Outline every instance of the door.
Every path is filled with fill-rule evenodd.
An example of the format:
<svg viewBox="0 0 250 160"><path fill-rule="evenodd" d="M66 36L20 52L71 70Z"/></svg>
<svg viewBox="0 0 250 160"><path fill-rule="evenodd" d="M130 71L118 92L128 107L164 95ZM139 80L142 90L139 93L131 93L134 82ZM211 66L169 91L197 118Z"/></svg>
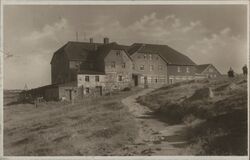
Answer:
<svg viewBox="0 0 250 160"><path fill-rule="evenodd" d="M97 88L100 95L101 97L103 93L102 92L102 86L96 86L96 88Z"/></svg>
<svg viewBox="0 0 250 160"><path fill-rule="evenodd" d="M133 75L132 78L134 82L134 86L138 86L138 75Z"/></svg>

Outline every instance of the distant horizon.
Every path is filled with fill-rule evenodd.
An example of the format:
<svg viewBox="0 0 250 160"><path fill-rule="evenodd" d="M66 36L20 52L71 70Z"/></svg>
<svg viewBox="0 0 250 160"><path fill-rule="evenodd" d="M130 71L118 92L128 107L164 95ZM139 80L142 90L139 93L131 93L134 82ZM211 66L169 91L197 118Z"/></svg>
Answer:
<svg viewBox="0 0 250 160"><path fill-rule="evenodd" d="M103 6L99 5L94 5L90 6L84 5L5 5L3 10L4 40L4 89L23 89L25 84L30 88L35 88L40 86L49 85L51 82L50 61L54 52L68 42L76 40L76 32L78 32L78 42L89 42L89 38L93 38L94 42L102 43L104 37L108 37L112 43L113 42L124 45L130 45L134 43L142 43L166 45L189 57L197 64L213 64L222 74L226 74L231 66L235 72L241 74L243 65L247 64L247 5L141 5L132 6L126 5L107 5Z"/></svg>

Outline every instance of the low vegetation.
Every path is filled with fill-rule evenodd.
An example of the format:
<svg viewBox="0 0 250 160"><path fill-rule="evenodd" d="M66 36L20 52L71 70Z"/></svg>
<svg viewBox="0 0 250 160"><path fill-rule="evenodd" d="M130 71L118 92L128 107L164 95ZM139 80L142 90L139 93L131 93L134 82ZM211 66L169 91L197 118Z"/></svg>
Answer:
<svg viewBox="0 0 250 160"><path fill-rule="evenodd" d="M125 92L112 93L112 96L107 96L92 98L87 98L72 104L68 102L46 102L39 104L37 108L32 104L26 104L18 103L17 98L17 94L9 92L5 94L4 119L4 155L9 156L55 156L60 155L75 156L86 155L90 156L107 155L112 155L114 149L121 148L125 145L132 143L137 134L137 130L134 120L126 107L124 107L120 101L121 99L139 91L137 90L130 90Z"/></svg>
<svg viewBox="0 0 250 160"><path fill-rule="evenodd" d="M247 155L247 81L247 77L239 76L231 79L225 77L214 79L194 80L182 82L167 86L156 90L144 96L137 98L138 102L147 106L154 111L157 118L170 124L177 124L182 123L186 124L187 128L185 135L188 142L187 152L199 155Z"/></svg>

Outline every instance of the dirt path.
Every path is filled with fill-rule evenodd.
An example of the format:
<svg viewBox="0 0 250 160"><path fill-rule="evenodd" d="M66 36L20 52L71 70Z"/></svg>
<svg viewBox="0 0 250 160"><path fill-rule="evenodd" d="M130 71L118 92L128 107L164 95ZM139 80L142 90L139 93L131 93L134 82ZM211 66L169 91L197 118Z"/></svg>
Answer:
<svg viewBox="0 0 250 160"><path fill-rule="evenodd" d="M136 102L136 98L140 96L144 95L152 91L154 89L146 89L136 94L128 97L122 100L122 103L128 107L130 112L135 116L139 133L138 137L132 145L127 145L123 150L122 155L175 155L186 154L181 146L185 145L184 139L180 132L186 127L183 125L168 125L164 122L162 122L153 117L152 116L151 111L147 107L140 104Z"/></svg>

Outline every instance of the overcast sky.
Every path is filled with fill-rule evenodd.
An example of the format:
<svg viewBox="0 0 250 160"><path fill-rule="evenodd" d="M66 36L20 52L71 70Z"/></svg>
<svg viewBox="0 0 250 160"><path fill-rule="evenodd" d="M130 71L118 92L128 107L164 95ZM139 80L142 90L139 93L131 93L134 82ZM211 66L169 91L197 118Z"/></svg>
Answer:
<svg viewBox="0 0 250 160"><path fill-rule="evenodd" d="M115 41L120 44L125 44L130 45L135 42L162 44L166 44L175 49L188 56L197 64L210 63L214 64L220 72L226 73L230 66L237 72L241 72L242 66L247 63L247 8L243 5L176 5L132 6L62 6L23 6L4 6L4 48L5 52L4 63L4 89L23 89L26 82L30 88L51 84L50 61L54 52L68 41L76 40L76 31L79 36L79 41L88 41L89 37L93 37L95 42L102 42L105 36L109 37L111 41Z"/></svg>

